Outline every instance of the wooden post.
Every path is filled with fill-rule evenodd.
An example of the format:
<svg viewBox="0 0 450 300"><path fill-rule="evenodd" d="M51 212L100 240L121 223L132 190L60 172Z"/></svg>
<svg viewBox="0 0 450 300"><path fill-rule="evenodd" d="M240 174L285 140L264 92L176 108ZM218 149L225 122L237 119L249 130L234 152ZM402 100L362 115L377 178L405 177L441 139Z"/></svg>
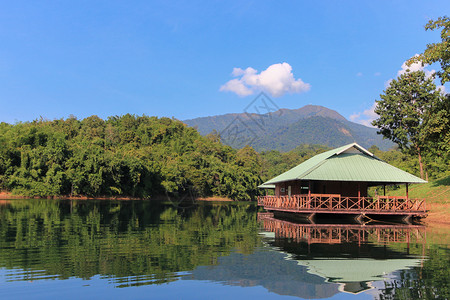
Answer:
<svg viewBox="0 0 450 300"><path fill-rule="evenodd" d="M386 195L386 186L384 183L383 187L383 191L385 197Z"/></svg>
<svg viewBox="0 0 450 300"><path fill-rule="evenodd" d="M311 182L309 179L308 184L308 196L310 199L311 195Z"/></svg>
<svg viewBox="0 0 450 300"><path fill-rule="evenodd" d="M358 181L358 200L360 200L360 194L361 196L360 189L360 184Z"/></svg>
<svg viewBox="0 0 450 300"><path fill-rule="evenodd" d="M409 196L408 185L408 183L405 184L406 188L406 198L408 201Z"/></svg>
<svg viewBox="0 0 450 300"><path fill-rule="evenodd" d="M308 203L307 208L309 209L311 206L311 182L309 179L308 184Z"/></svg>

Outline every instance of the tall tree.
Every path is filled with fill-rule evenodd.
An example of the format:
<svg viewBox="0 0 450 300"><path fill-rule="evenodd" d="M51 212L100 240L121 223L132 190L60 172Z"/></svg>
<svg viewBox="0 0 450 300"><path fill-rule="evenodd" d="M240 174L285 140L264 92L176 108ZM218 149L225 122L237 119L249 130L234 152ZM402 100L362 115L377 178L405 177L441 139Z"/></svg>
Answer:
<svg viewBox="0 0 450 300"><path fill-rule="evenodd" d="M424 127L430 117L432 118L431 111L432 107L440 101L441 95L433 81L433 76L427 78L423 71L412 72L408 71L392 81L387 89L380 96L381 100L376 101L377 105L375 111L380 117L371 123L381 129L378 133L398 144L399 147L402 151L417 155L419 160L420 176L424 179L423 152L428 142L428 135Z"/></svg>
<svg viewBox="0 0 450 300"><path fill-rule="evenodd" d="M430 20L425 26L425 30L434 30L442 28L441 33L441 43L436 43L428 44L424 52L421 54L412 58L408 62L409 65L415 62L422 62L422 64L430 64L438 62L440 63L442 70L438 71L437 74L441 79L441 83L443 84L450 81L450 18L446 16L440 17L436 20Z"/></svg>
<svg viewBox="0 0 450 300"><path fill-rule="evenodd" d="M429 158L429 165L431 164L437 173L446 173L450 172L448 167L450 163L450 94L441 97L440 100L433 105L429 113L430 117L425 118L423 125L427 143L427 150Z"/></svg>

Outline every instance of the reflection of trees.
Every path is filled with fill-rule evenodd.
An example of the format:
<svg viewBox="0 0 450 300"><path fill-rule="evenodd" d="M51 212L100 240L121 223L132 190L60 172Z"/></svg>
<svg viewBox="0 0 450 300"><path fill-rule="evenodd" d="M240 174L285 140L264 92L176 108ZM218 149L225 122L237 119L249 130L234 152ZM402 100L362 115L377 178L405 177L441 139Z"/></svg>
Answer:
<svg viewBox="0 0 450 300"><path fill-rule="evenodd" d="M163 282L174 280L177 276L174 272L190 270L199 265L215 265L219 256L227 255L234 248L243 253L250 253L259 242L257 232L255 206L246 204L232 205L201 205L194 209L180 212L171 206L156 205L148 201L101 201L97 202L85 201L72 202L66 201L32 200L34 201L12 201L10 205L0 206L0 267L23 269L29 273L21 279L33 279L33 271L42 270L48 275L55 274L62 278L74 277L89 278L96 274L113 277L118 285L141 284L147 282Z"/></svg>
<svg viewBox="0 0 450 300"><path fill-rule="evenodd" d="M449 285L450 271L450 249L441 247L437 245L432 245L428 251L429 259L425 261L422 268L418 267L406 270L400 270L396 279L385 282L383 287L379 289L380 294L378 299L450 299L450 289Z"/></svg>

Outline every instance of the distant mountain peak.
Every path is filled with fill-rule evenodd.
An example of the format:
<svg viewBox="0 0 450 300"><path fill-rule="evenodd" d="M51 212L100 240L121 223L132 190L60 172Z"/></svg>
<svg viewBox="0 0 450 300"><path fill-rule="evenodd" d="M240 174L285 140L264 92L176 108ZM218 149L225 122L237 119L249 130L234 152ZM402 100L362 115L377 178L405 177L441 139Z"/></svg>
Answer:
<svg viewBox="0 0 450 300"><path fill-rule="evenodd" d="M342 121L346 120L347 119L334 110L325 107L323 106L309 104L297 109L282 109L280 110L284 113L290 113L297 114L303 118L306 118L316 116L328 117L329 118Z"/></svg>
<svg viewBox="0 0 450 300"><path fill-rule="evenodd" d="M237 148L241 148L248 143L258 151L276 149L284 151L288 151L301 144L319 144L331 147L336 147L353 142L357 142L366 148L375 145L382 149L389 149L393 144L378 135L375 128L370 128L350 121L334 110L318 105L309 104L297 109L282 108L274 112L259 115L254 113L237 113L198 118L184 121L188 126L195 127L203 135L209 134L214 130L220 134L223 142Z"/></svg>

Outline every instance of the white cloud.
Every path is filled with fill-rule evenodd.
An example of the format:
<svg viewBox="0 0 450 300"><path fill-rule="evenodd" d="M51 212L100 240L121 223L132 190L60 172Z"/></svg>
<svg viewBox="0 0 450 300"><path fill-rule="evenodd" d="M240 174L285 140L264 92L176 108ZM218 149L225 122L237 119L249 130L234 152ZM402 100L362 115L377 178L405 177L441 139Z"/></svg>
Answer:
<svg viewBox="0 0 450 300"><path fill-rule="evenodd" d="M437 85L437 90L439 90L442 95L448 94L447 93L447 91L445 87L446 86L440 85L438 87Z"/></svg>
<svg viewBox="0 0 450 300"><path fill-rule="evenodd" d="M380 76L381 74L381 72L376 72L375 71L374 76Z"/></svg>
<svg viewBox="0 0 450 300"><path fill-rule="evenodd" d="M429 65L425 64L421 64L423 63L419 61L419 62L412 63L409 67L406 63L406 62L403 63L400 70L397 72L397 76L399 76L406 73L407 71L411 72L420 71L424 71L425 73L426 78L428 78L434 75L435 71L436 70L431 70L431 71L425 68ZM417 56L418 56L418 54L414 55Z"/></svg>
<svg viewBox="0 0 450 300"><path fill-rule="evenodd" d="M240 96L247 96L253 94L253 90L252 90L245 85L241 80L236 79L232 79L222 86L221 85L220 91L230 91L235 93Z"/></svg>
<svg viewBox="0 0 450 300"><path fill-rule="evenodd" d="M264 91L275 97L280 97L287 93L301 93L310 90L310 84L303 82L301 78L295 79L292 72L292 68L287 62L274 64L258 74L258 71L250 67L246 68L245 70L240 68L234 68L232 74L233 77L239 77L229 81L220 87L220 91L226 91L233 92L240 96L247 96L259 91Z"/></svg>
<svg viewBox="0 0 450 300"><path fill-rule="evenodd" d="M355 75L359 77L363 76L363 73L362 72L359 72Z"/></svg>
<svg viewBox="0 0 450 300"><path fill-rule="evenodd" d="M378 118L378 116L374 111L374 110L376 106L376 102L374 102L374 103L370 108L365 110L362 112L352 114L349 118L352 122L354 122L370 127L375 127L370 123L374 120Z"/></svg>
<svg viewBox="0 0 450 300"><path fill-rule="evenodd" d="M422 64L422 62L417 62L413 63L409 66L407 65L405 61L402 65L400 71L399 69L397 73L397 77L398 77L408 72L423 71L424 71L426 79L427 78L429 78L434 75L436 71L434 70L429 70L425 67L429 66L426 64ZM392 78L388 80L384 83L385 88L388 88L393 79ZM415 54L416 57L419 54Z"/></svg>

